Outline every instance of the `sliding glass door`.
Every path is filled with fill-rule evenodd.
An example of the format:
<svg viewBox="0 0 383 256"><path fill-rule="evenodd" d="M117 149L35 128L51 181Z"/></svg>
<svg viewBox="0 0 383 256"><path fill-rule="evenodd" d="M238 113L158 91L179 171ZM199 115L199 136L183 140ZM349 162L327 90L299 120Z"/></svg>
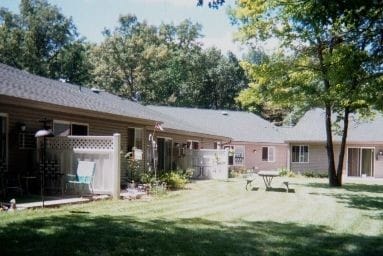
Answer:
<svg viewBox="0 0 383 256"><path fill-rule="evenodd" d="M374 149L372 148L348 148L348 164L347 166L348 176L360 177L361 176L373 176L374 174Z"/></svg>

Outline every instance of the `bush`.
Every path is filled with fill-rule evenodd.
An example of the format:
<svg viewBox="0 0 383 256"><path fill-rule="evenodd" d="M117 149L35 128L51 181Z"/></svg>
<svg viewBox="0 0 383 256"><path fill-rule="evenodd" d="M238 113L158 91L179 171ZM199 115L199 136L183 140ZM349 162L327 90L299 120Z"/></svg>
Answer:
<svg viewBox="0 0 383 256"><path fill-rule="evenodd" d="M173 190L182 189L185 187L187 182L188 182L188 178L185 176L187 175L182 172L184 171L171 171L162 175L160 179L161 181L166 183L167 187L168 188Z"/></svg>
<svg viewBox="0 0 383 256"><path fill-rule="evenodd" d="M190 168L189 169L182 171L182 173L187 180L189 183L192 178L194 173L194 169Z"/></svg>
<svg viewBox="0 0 383 256"><path fill-rule="evenodd" d="M155 180L154 173L144 172L139 175L139 183L146 184L151 184L155 182Z"/></svg>
<svg viewBox="0 0 383 256"><path fill-rule="evenodd" d="M312 178L328 178L328 173L321 171L314 171L306 170L308 171L305 171L301 174L305 177Z"/></svg>
<svg viewBox="0 0 383 256"><path fill-rule="evenodd" d="M240 176L240 172L237 170L233 169L229 169L229 178L235 178Z"/></svg>
<svg viewBox="0 0 383 256"><path fill-rule="evenodd" d="M295 177L296 175L294 172L285 168L281 168L279 171L279 175L282 176L291 177Z"/></svg>

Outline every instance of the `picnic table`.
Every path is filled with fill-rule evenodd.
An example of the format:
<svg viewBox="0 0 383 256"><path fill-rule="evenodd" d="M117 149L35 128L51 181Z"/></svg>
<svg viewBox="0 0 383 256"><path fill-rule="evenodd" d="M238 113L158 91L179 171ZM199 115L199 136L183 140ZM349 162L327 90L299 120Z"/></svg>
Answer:
<svg viewBox="0 0 383 256"><path fill-rule="evenodd" d="M279 172L277 171L260 171L259 170L258 175L262 177L266 187L266 190L271 189L271 183L274 177L278 177L279 176Z"/></svg>

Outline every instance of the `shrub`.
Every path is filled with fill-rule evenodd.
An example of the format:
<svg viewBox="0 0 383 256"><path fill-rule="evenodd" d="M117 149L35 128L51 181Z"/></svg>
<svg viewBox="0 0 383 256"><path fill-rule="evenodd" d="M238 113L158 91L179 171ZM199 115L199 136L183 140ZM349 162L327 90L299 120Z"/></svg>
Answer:
<svg viewBox="0 0 383 256"><path fill-rule="evenodd" d="M279 168L279 175L282 176L291 177L295 177L296 175L294 172L285 168L281 168L280 170Z"/></svg>
<svg viewBox="0 0 383 256"><path fill-rule="evenodd" d="M168 188L173 190L182 189L183 189L188 181L186 175L179 171L171 171L162 175L160 179L161 181L166 183L167 187Z"/></svg>
<svg viewBox="0 0 383 256"><path fill-rule="evenodd" d="M312 178L328 178L328 173L321 171L314 171L306 170L308 171L305 171L301 174L305 177Z"/></svg>
<svg viewBox="0 0 383 256"><path fill-rule="evenodd" d="M190 182L190 181L192 178L194 173L194 169L190 168L188 169L187 169L183 171L182 172L182 173L186 179Z"/></svg>
<svg viewBox="0 0 383 256"><path fill-rule="evenodd" d="M143 184L151 184L155 182L155 180L154 173L144 172L139 175L139 182Z"/></svg>
<svg viewBox="0 0 383 256"><path fill-rule="evenodd" d="M240 171L233 169L229 169L229 178L235 178L239 176L240 176Z"/></svg>

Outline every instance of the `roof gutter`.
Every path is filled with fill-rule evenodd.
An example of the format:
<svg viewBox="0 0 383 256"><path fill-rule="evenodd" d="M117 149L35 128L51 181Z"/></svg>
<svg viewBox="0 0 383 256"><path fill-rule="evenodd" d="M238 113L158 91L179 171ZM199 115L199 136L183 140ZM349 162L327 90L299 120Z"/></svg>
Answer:
<svg viewBox="0 0 383 256"><path fill-rule="evenodd" d="M83 115L100 119L100 117L104 119L122 122L132 122L147 126L152 125L153 127L157 123L163 123L160 121L152 120L148 119L133 117L122 115L118 115L110 113L96 111L83 109L79 108L65 106L49 103L25 99L17 97L2 95L0 95L0 99L1 103L9 105L21 107L19 106L21 105L29 108L62 113L67 114L73 114L74 112L78 115Z"/></svg>
<svg viewBox="0 0 383 256"><path fill-rule="evenodd" d="M208 138L215 140L219 140L224 141L231 140L231 138L229 137L217 135L202 133L188 131L175 129L169 128L164 127L164 131L161 131L161 133L169 133L183 135ZM145 127L149 130L154 130L154 126L147 126L149 127Z"/></svg>

